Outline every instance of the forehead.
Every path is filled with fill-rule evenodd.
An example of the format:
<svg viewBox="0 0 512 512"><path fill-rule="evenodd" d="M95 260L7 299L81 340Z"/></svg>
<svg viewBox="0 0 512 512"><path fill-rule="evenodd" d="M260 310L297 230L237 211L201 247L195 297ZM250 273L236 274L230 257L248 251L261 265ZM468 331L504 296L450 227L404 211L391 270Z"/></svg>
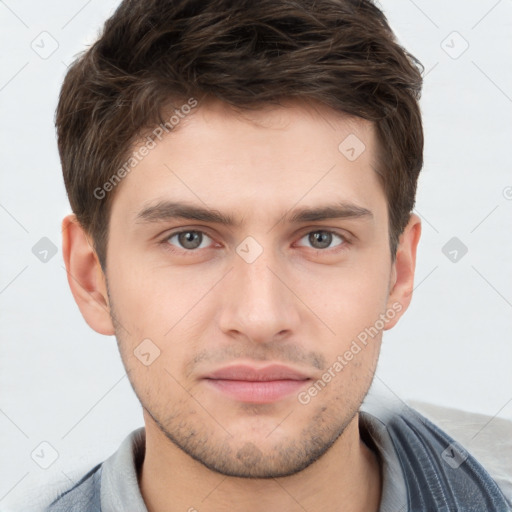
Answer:
<svg viewBox="0 0 512 512"><path fill-rule="evenodd" d="M281 211L299 204L305 206L334 201L349 202L368 208L372 203L385 201L374 163L376 146L374 128L371 122L346 115L319 104L286 102L281 106L272 106L250 111L236 111L221 101L210 101L195 108L177 129L167 134L137 163L120 184L113 202L112 215L121 210L125 218L134 221L141 210L163 200L185 201L239 214L239 219L254 215L262 219L267 215L274 217L273 209ZM140 151L140 146L135 146L134 152Z"/></svg>

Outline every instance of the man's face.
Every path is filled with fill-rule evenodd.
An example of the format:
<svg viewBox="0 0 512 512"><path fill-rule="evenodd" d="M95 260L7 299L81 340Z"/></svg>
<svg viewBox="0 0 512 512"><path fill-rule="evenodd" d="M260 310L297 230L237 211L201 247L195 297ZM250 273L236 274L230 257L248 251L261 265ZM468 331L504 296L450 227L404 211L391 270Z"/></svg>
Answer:
<svg viewBox="0 0 512 512"><path fill-rule="evenodd" d="M326 452L353 419L371 383L380 349L383 316L392 307L389 291L394 279L390 252L386 199L374 167L376 141L372 123L359 119L350 119L325 107L291 104L284 108L265 109L240 116L219 102L200 105L179 129L165 136L121 183L112 204L107 261L108 290L121 354L133 387L144 408L148 428L157 428L192 457L220 473L245 477L274 477L297 473ZM274 364L284 365L299 373L291 379L266 376L275 382L239 382L245 376L235 373L221 379L212 378L217 370L239 364L259 369ZM173 217L171 203L208 210L234 221L228 225L216 219ZM348 210L351 216L306 215L306 211L328 208Z"/></svg>

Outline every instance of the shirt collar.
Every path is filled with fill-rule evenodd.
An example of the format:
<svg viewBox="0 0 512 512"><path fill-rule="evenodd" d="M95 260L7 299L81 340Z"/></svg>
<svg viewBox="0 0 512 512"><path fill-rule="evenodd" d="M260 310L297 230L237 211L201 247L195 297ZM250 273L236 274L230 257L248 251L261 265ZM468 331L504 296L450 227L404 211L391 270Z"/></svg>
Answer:
<svg viewBox="0 0 512 512"><path fill-rule="evenodd" d="M368 395L360 410L359 417L359 426L362 438L377 454L381 465L382 475L382 492L379 512L399 512L407 510L407 493L405 479L395 450L386 428L386 423L392 415L397 414L396 407ZM145 445L145 430L142 426L127 436L117 451L103 463L101 479L101 511L106 512L116 512L120 510L129 510L133 512L148 512L141 494L138 481L138 472L144 459Z"/></svg>

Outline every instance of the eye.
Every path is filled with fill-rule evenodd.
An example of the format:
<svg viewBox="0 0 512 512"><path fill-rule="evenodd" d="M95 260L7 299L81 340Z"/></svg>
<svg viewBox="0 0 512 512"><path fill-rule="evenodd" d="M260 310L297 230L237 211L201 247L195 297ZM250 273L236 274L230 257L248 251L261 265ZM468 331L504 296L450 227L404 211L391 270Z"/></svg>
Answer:
<svg viewBox="0 0 512 512"><path fill-rule="evenodd" d="M199 230L183 230L172 234L165 239L164 242L179 249L191 252L200 249L206 248L214 241L207 234ZM326 230L316 230L308 233L301 238L300 241L306 241L301 243L299 241L298 245L307 246L317 250L331 249L342 246L348 243L347 239L343 236L334 232Z"/></svg>
<svg viewBox="0 0 512 512"><path fill-rule="evenodd" d="M321 230L316 230L318 231L313 231L307 234L300 239L302 240L306 239L307 241L313 249L322 249L338 247L346 243L345 237L331 231ZM340 242L331 247L331 245L337 238Z"/></svg>
<svg viewBox="0 0 512 512"><path fill-rule="evenodd" d="M194 230L188 230L171 234L165 241L172 245L177 245L179 249L192 250L208 247L208 239L211 243L211 238L204 233L200 231Z"/></svg>

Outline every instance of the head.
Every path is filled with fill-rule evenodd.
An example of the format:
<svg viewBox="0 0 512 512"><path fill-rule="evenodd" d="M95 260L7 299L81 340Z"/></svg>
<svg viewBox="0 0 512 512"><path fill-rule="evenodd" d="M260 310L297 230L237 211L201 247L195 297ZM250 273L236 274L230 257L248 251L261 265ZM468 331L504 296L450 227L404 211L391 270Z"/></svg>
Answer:
<svg viewBox="0 0 512 512"><path fill-rule="evenodd" d="M149 424L198 461L220 473L250 477L272 477L299 472L327 451L355 416L373 379L383 331L394 326L410 302L420 224L413 211L418 174L422 166L423 136L418 102L421 86L420 64L397 43L382 12L370 2L348 0L231 2L227 1L131 1L124 1L106 23L100 39L71 66L63 84L56 119L64 178L74 215L64 220L64 253L72 292L88 324L100 333L116 335L122 359ZM211 385L211 372L236 363L253 364L280 363L293 367L309 379L293 392L268 403L238 400ZM293 419L279 424L284 412L293 409Z"/></svg>

